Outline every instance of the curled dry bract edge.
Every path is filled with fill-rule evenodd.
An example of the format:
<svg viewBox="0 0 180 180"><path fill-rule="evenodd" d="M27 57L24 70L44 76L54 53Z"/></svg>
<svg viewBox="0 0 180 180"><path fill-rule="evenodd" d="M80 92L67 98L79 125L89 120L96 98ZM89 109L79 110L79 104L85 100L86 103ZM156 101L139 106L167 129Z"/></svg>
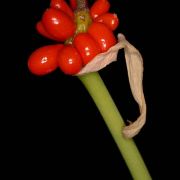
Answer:
<svg viewBox="0 0 180 180"><path fill-rule="evenodd" d="M123 128L123 133L126 138L131 138L138 134L141 129L145 123L146 119L146 104L143 91L143 87L142 83L143 79L143 60L141 55L139 51L132 45L128 42L123 34L118 34L118 43L109 49L107 52L99 54L91 61L77 74L75 75L81 75L89 73L98 71L102 69L112 62L117 60L117 56L118 52L120 49L124 49L127 68L129 81L131 90L134 98L138 104L139 105L140 115L137 119L137 120L131 123Z"/></svg>

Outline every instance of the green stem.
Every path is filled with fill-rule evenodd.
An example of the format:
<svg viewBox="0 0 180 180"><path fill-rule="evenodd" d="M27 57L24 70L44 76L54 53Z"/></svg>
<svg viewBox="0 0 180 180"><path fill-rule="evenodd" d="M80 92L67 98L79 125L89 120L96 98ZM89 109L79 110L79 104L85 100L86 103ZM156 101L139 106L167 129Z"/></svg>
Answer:
<svg viewBox="0 0 180 180"><path fill-rule="evenodd" d="M83 76L78 76L79 78L86 88L91 96L100 112L116 143L125 161L134 180L150 180L152 179L149 173L141 155L132 139L125 139L122 133L122 129L125 125L123 120L119 112L108 91L103 81L98 73L89 73L91 74L81 75Z"/></svg>

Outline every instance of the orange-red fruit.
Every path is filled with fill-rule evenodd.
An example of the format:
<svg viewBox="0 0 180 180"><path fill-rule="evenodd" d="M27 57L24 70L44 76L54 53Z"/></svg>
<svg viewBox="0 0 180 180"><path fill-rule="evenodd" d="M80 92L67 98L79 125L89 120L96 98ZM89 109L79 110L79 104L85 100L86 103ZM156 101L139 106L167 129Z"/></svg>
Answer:
<svg viewBox="0 0 180 180"><path fill-rule="evenodd" d="M74 14L70 7L69 6L66 2L65 0L51 0L50 7L60 10L61 10L71 17L72 18L74 18Z"/></svg>
<svg viewBox="0 0 180 180"><path fill-rule="evenodd" d="M73 10L75 10L77 7L77 0L70 0L70 5Z"/></svg>
<svg viewBox="0 0 180 180"><path fill-rule="evenodd" d="M87 33L79 33L74 39L73 43L76 48L80 54L83 60L84 65L85 65L94 58L97 54L101 53L101 50L97 42Z"/></svg>
<svg viewBox="0 0 180 180"><path fill-rule="evenodd" d="M97 17L94 21L96 22L100 22L104 24L113 31L118 27L119 23L119 22L118 18L116 14L108 13L104 13L106 14L103 14Z"/></svg>
<svg viewBox="0 0 180 180"><path fill-rule="evenodd" d="M110 4L108 0L96 0L95 2L90 9L90 13L92 18L94 19L103 14L108 12L110 8Z"/></svg>
<svg viewBox="0 0 180 180"><path fill-rule="evenodd" d="M63 11L51 8L48 8L44 13L42 17L42 21L44 26L48 33L60 41L64 41L72 36L73 36L74 33L76 28L75 25L75 24L71 18L66 14Z"/></svg>
<svg viewBox="0 0 180 180"><path fill-rule="evenodd" d="M93 22L88 29L88 32L94 39L99 45L101 49L102 52L106 52L109 48L116 44L116 39L112 31L105 25L101 23L97 22Z"/></svg>
<svg viewBox="0 0 180 180"><path fill-rule="evenodd" d="M41 21L39 21L36 25L36 29L38 32L40 34L47 38L54 40L58 40L55 38L47 32L43 25Z"/></svg>
<svg viewBox="0 0 180 180"><path fill-rule="evenodd" d="M58 66L57 58L58 52L64 45L60 44L56 45L50 45L42 47L34 51L30 56L28 60L28 67L31 72L36 75L44 75L50 73L55 70Z"/></svg>
<svg viewBox="0 0 180 180"><path fill-rule="evenodd" d="M81 57L77 50L71 45L67 45L63 47L60 51L57 58L60 69L66 74L71 75L73 75L79 72L81 69L83 65L83 62Z"/></svg>

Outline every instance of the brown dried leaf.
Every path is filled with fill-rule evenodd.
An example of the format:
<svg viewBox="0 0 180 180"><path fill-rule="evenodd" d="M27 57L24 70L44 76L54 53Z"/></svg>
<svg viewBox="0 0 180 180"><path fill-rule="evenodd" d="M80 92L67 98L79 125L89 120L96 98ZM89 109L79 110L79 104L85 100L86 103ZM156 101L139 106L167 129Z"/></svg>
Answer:
<svg viewBox="0 0 180 180"><path fill-rule="evenodd" d="M118 52L120 49L124 49L127 68L130 86L134 99L135 99L139 106L140 111L140 115L135 122L131 123L127 126L124 127L123 132L124 136L128 138L134 137L137 133L138 134L141 129L145 123L146 119L146 104L144 96L142 83L143 77L143 60L141 55L139 51L124 38L126 37L122 34L118 34L118 43L114 46L110 48L107 52L99 54L90 62L77 74L75 75L81 75L89 73L98 71L102 69L112 62L117 60L117 56Z"/></svg>

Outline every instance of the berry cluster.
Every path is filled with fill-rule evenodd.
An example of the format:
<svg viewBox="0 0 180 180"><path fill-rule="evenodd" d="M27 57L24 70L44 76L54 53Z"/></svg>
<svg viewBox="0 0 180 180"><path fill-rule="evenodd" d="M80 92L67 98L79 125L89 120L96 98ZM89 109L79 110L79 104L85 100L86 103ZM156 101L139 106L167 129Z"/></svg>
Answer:
<svg viewBox="0 0 180 180"><path fill-rule="evenodd" d="M49 73L53 71L58 67L66 74L72 75L77 73L89 62L98 54L107 51L111 47L116 44L116 39L113 32L117 27L119 23L118 19L116 15L109 12L110 4L108 0L96 0L89 10L86 6L84 7L78 8L78 0L70 0L70 7L65 0L51 0L50 6L43 14L41 20L37 23L36 28L39 33L47 38L54 40L57 43L54 45L50 45L42 47L38 49L32 53L28 60L28 65L29 69L33 74L40 75L44 75Z"/></svg>

